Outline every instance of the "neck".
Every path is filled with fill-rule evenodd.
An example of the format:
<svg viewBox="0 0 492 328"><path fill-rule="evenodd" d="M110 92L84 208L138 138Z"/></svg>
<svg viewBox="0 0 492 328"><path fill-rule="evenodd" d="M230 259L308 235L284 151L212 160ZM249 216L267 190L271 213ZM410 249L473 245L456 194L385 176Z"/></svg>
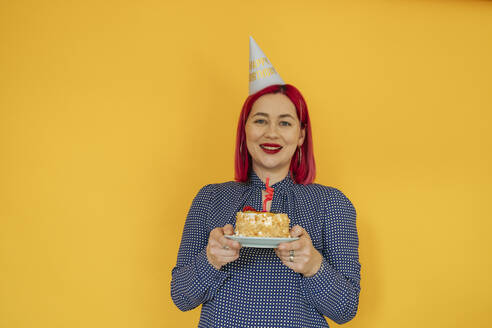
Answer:
<svg viewBox="0 0 492 328"><path fill-rule="evenodd" d="M266 170L253 166L253 170L260 179L262 181L266 184L266 178L269 178L269 186L270 186L286 178L286 177L289 172L289 168L279 171L274 171Z"/></svg>

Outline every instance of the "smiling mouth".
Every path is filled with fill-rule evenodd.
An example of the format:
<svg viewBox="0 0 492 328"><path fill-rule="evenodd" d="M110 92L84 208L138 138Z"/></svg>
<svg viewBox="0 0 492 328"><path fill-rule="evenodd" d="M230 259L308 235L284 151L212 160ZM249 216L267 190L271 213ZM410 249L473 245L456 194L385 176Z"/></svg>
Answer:
<svg viewBox="0 0 492 328"><path fill-rule="evenodd" d="M274 154L280 151L283 147L279 145L275 144L261 144L260 146L264 152L268 153L269 154Z"/></svg>

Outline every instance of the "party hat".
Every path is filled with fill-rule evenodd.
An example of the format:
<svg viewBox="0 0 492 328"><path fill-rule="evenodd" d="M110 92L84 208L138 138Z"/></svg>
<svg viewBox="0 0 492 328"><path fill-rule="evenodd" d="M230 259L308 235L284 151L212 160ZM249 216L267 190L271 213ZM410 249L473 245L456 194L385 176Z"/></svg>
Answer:
<svg viewBox="0 0 492 328"><path fill-rule="evenodd" d="M280 76L273 67L268 59L263 52L259 47L250 35L250 50L249 73L249 96L259 91L268 86L278 84L285 84Z"/></svg>

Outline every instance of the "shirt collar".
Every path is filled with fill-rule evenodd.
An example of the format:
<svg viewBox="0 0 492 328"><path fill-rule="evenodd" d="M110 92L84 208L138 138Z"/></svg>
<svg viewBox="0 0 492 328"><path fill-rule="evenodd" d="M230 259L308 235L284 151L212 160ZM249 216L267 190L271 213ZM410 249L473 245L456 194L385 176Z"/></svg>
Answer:
<svg viewBox="0 0 492 328"><path fill-rule="evenodd" d="M282 180L270 186L275 190L273 191L279 191L289 187L293 185L294 183L291 177L291 175L290 170L286 177ZM251 170L250 177L248 183L250 186L259 188L265 191L266 187L266 186L264 182L259 178L253 170Z"/></svg>

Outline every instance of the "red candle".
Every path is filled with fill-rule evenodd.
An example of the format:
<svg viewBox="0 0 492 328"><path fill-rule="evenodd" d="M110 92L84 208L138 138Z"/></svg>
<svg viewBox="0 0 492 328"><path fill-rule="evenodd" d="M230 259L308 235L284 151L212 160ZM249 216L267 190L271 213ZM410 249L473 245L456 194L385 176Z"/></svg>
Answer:
<svg viewBox="0 0 492 328"><path fill-rule="evenodd" d="M261 211L266 212L266 210L267 212L266 207L267 202L272 200L273 198L274 189L269 186L269 179L267 176L266 181L266 190L267 194L263 202L263 210Z"/></svg>

